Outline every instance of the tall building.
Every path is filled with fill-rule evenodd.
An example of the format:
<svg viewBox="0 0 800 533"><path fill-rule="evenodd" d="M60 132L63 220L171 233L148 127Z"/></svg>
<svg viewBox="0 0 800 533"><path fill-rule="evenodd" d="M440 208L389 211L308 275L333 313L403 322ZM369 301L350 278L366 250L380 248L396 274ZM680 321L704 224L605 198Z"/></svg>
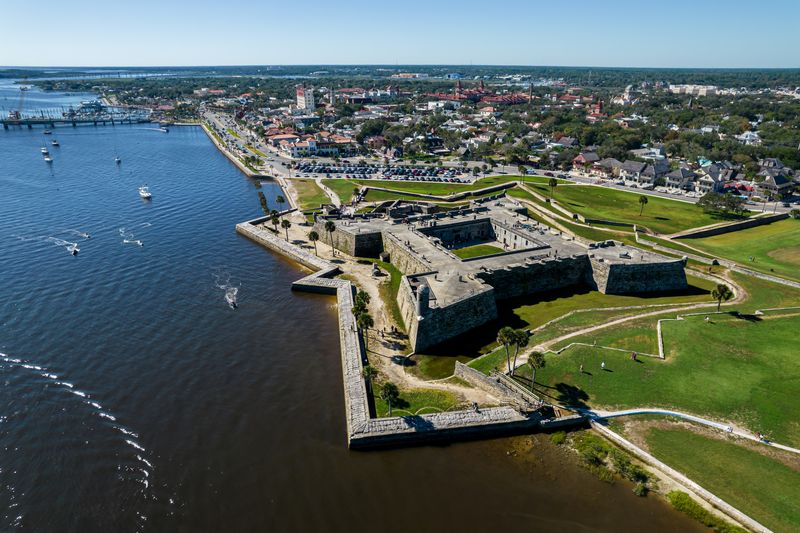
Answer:
<svg viewBox="0 0 800 533"><path fill-rule="evenodd" d="M306 87L304 83L296 87L296 99L297 107L306 111L313 112L315 108L315 102L314 98L313 87Z"/></svg>

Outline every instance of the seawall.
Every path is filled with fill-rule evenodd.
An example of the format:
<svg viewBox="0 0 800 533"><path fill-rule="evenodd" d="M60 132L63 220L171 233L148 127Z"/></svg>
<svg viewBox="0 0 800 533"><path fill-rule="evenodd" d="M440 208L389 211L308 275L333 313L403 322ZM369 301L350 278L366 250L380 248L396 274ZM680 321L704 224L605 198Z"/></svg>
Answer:
<svg viewBox="0 0 800 533"><path fill-rule="evenodd" d="M448 441L456 439L479 438L530 432L540 428L541 417L538 413L522 414L512 407L498 407L445 412L412 416L376 418L369 418L369 400L365 381L361 375L365 359L363 346L357 331L352 310L354 299L354 287L349 281L332 277L339 271L337 266L287 241L258 225L264 221L264 217L238 224L235 230L240 234L313 270L313 273L293 283L292 289L298 290L336 294L338 301L337 307L340 335L340 345L345 402L348 447L356 449L390 446L421 444L434 441Z"/></svg>

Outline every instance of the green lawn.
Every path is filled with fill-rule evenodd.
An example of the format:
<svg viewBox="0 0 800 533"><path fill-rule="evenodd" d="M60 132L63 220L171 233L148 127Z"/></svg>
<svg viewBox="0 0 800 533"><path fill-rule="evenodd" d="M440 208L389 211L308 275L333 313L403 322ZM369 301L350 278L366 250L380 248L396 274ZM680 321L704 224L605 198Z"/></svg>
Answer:
<svg viewBox="0 0 800 533"><path fill-rule="evenodd" d="M241 138L233 129L227 128L226 130L229 134L238 139L242 139Z"/></svg>
<svg viewBox="0 0 800 533"><path fill-rule="evenodd" d="M293 184L298 196L299 206L301 210L312 209L318 209L321 204L332 202L322 189L316 183L314 179L292 179L291 182Z"/></svg>
<svg viewBox="0 0 800 533"><path fill-rule="evenodd" d="M788 219L761 226L705 238L686 240L687 244L700 248L710 254L736 261L748 268L793 279L800 280L800 220ZM750 257L754 257L755 261L750 262Z"/></svg>
<svg viewBox="0 0 800 533"><path fill-rule="evenodd" d="M725 219L706 213L694 204L652 196L648 196L648 203L640 217L639 194L595 186L564 186L555 188L554 198L568 209L589 218L601 219L643 225L659 233L669 234L694 227L703 226L724 221Z"/></svg>
<svg viewBox="0 0 800 533"><path fill-rule="evenodd" d="M779 461L763 455L729 441L707 437L685 429L672 429L652 428L647 432L646 441L651 453L713 493L774 531L800 531L800 508L797 504L800 499L800 473Z"/></svg>
<svg viewBox="0 0 800 533"><path fill-rule="evenodd" d="M343 203L348 203L352 197L354 189L358 189L358 185L353 180L337 179L323 179L321 182L335 192Z"/></svg>
<svg viewBox="0 0 800 533"><path fill-rule="evenodd" d="M602 309L635 306L691 303L711 301L709 293L714 284L709 281L689 275L688 279L690 286L686 291L665 295L656 293L644 295L609 295L583 288L553 291L539 294L535 296L512 300L499 305L500 324L518 328L533 329L575 310L586 309L600 309L584 313L577 313L535 334L531 341L534 345L568 331L609 320L617 316L626 316L637 312L633 310L606 311ZM482 347L482 351L492 354L468 363L472 367L488 374L493 369L506 364L504 350L493 349L494 338L488 334L483 341L491 343ZM648 341L652 338L650 320L644 324ZM497 325L486 334L495 332L501 326ZM651 350L655 349L655 341L652 340ZM550 335L550 327L556 331ZM639 351L648 351L639 347ZM618 329L611 332L618 333Z"/></svg>
<svg viewBox="0 0 800 533"><path fill-rule="evenodd" d="M711 323L706 323L702 316L662 323L666 354L666 361L641 356L638 362L631 361L628 352L609 351L588 346L574 346L557 355L548 355L546 367L536 375L539 391L557 401L575 405L613 407L662 406L736 422L756 431L762 431L775 440L791 445L800 445L800 421L796 417L796 397L800 382L797 371L797 347L796 332L800 325L799 315L739 318L727 315L714 315ZM654 318L620 328L606 328L593 337L602 345L610 344L628 350L655 349ZM607 371L600 370L600 361L606 361ZM641 342L644 337L653 340L646 344ZM579 373L581 363L586 371Z"/></svg>
<svg viewBox="0 0 800 533"><path fill-rule="evenodd" d="M400 389L400 399L392 408L392 416L404 416L426 414L457 409L463 407L455 394L446 391L423 389ZM379 384L375 384L373 388L376 413L378 417L388 417L388 404L379 398L378 394Z"/></svg>
<svg viewBox="0 0 800 533"><path fill-rule="evenodd" d="M503 248L489 244L480 244L466 247L453 250L452 251L456 256L462 259L466 259L496 254L504 252Z"/></svg>

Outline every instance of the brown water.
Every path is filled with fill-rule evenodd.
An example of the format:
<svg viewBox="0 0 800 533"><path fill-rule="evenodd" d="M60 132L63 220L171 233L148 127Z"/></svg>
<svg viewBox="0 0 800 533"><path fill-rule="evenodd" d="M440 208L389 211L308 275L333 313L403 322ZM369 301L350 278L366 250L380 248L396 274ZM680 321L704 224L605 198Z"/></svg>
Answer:
<svg viewBox="0 0 800 533"><path fill-rule="evenodd" d="M294 266L235 234L234 224L259 215L258 192L196 128L175 128L167 135L139 127L57 129L61 145L50 168L40 160L41 133L27 130L0 131L0 350L0 459L0 530L39 531L404 531L688 531L701 529L654 498L636 498L627 484L608 485L595 479L544 437L535 437L531 453L507 455L511 449L526 449L529 437L375 452L350 452L346 445L338 335L333 298L291 293L290 282L304 275ZM141 201L135 189L147 181L155 195L150 203ZM238 287L239 309L228 308L224 293ZM80 254L72 257L66 250L67 241L79 241ZM273 206L277 188L266 183L263 189ZM112 162L118 149L123 165Z"/></svg>

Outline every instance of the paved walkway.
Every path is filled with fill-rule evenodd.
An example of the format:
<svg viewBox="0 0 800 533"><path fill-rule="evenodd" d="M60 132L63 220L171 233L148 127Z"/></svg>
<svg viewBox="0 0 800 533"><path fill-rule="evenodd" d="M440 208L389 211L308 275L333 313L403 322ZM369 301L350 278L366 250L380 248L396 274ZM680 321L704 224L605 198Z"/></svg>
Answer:
<svg viewBox="0 0 800 533"><path fill-rule="evenodd" d="M730 434L792 453L800 454L800 449L787 446L764 439L760 439L756 436L732 425L718 422L686 413L665 409L649 407L638 408L616 411L592 410L578 410L583 414L590 416L593 420L601 420L636 415L653 414L660 415L671 416L694 422L706 426L715 428Z"/></svg>

